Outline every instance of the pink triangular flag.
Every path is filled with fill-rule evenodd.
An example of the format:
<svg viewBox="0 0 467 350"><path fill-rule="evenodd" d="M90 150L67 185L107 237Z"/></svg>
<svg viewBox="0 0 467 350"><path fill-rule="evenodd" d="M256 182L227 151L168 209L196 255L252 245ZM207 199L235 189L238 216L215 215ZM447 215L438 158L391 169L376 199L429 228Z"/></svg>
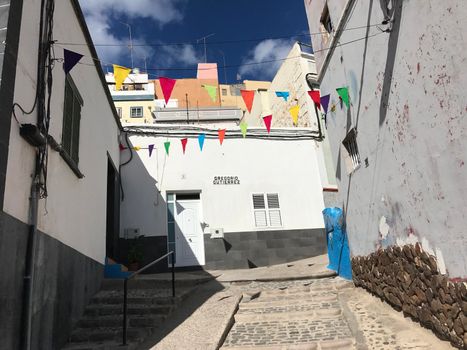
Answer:
<svg viewBox="0 0 467 350"><path fill-rule="evenodd" d="M253 90L240 90L241 94L246 106L246 107L250 114L251 112L255 94L255 91Z"/></svg>
<svg viewBox="0 0 467 350"><path fill-rule="evenodd" d="M263 117L263 120L267 129L268 133L270 133L272 119L272 115L268 115L268 116Z"/></svg>
<svg viewBox="0 0 467 350"><path fill-rule="evenodd" d="M224 141L226 129L219 129L218 132L218 136L221 146L223 142Z"/></svg>
<svg viewBox="0 0 467 350"><path fill-rule="evenodd" d="M160 77L159 80L162 91L166 104L167 104L169 100L173 90L176 81L177 80L168 78L162 77Z"/></svg>
<svg viewBox="0 0 467 350"><path fill-rule="evenodd" d="M308 93L311 98L315 104L318 110L320 109L320 91L318 90L314 90L312 91L308 91Z"/></svg>
<svg viewBox="0 0 467 350"><path fill-rule="evenodd" d="M185 153L186 147L188 139L186 138L182 139L181 140L183 151L184 155Z"/></svg>

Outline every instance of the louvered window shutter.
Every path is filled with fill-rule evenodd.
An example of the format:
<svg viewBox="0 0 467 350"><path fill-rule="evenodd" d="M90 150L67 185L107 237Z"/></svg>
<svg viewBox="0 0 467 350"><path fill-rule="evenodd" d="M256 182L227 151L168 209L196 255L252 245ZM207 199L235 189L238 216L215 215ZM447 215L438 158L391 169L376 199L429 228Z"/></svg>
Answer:
<svg viewBox="0 0 467 350"><path fill-rule="evenodd" d="M269 213L269 222L271 227L278 227L282 226L280 207L278 194L267 194L267 198Z"/></svg>
<svg viewBox="0 0 467 350"><path fill-rule="evenodd" d="M268 227L267 220L266 205L265 201L264 196L263 194L253 194L253 206L254 210L255 226L258 227Z"/></svg>

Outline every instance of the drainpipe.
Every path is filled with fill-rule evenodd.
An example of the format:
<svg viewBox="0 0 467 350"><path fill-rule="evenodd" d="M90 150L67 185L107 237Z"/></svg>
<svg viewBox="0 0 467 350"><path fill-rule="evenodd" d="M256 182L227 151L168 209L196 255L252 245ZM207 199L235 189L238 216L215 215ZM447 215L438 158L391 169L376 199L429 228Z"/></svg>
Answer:
<svg viewBox="0 0 467 350"><path fill-rule="evenodd" d="M33 306L34 276L34 270L37 242L37 227L38 207L40 186L39 175L39 155L36 153L36 166L34 178L31 185L29 204L29 223L30 221L27 246L27 252L25 265L24 282L23 309L23 319L22 338L23 343L22 349L28 350L31 349L32 322Z"/></svg>
<svg viewBox="0 0 467 350"><path fill-rule="evenodd" d="M357 0L348 0L335 32L333 36L328 50L324 61L319 73L318 78L318 83L321 85L325 73L329 65L332 56L339 41L345 25L351 12L351 10L356 1Z"/></svg>

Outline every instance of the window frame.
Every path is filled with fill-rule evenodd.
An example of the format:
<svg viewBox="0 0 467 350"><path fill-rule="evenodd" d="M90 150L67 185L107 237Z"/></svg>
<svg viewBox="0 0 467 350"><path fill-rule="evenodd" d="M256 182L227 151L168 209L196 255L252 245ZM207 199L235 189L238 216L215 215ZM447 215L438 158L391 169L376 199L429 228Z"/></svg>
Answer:
<svg viewBox="0 0 467 350"><path fill-rule="evenodd" d="M350 174L359 168L362 164L360 154L358 149L357 136L357 130L354 128L352 128L345 137L342 142L343 147L347 153L348 158L346 162L348 173Z"/></svg>
<svg viewBox="0 0 467 350"><path fill-rule="evenodd" d="M84 103L83 99L71 76L68 73L65 78L64 91L63 113L62 120L62 130L60 152L61 156L78 178L83 178L84 176L79 169L78 165L79 163L79 159L81 119L81 114ZM72 104L71 117L67 117L67 93L72 92ZM79 106L79 111L77 115L75 115L75 99ZM69 140L65 140L65 136L69 134ZM77 125L77 135L74 131ZM71 131L66 130L71 127ZM69 147L67 146L68 142L70 143ZM71 125L67 124L71 122Z"/></svg>
<svg viewBox="0 0 467 350"><path fill-rule="evenodd" d="M258 192L254 192L250 194L251 205L253 216L253 221L255 229L266 229L283 228L283 223L282 212L280 203L279 194L278 192L264 192L262 193ZM256 219L256 212L264 210L266 218L266 226L257 226ZM254 203L253 196L262 196L264 203L265 209L255 209ZM280 225L271 225L271 217L270 215L271 211L279 211ZM276 195L277 197L278 208L270 208L268 198L268 197L272 195Z"/></svg>
<svg viewBox="0 0 467 350"><path fill-rule="evenodd" d="M144 107L142 106L131 106L130 109L130 118L143 118L144 116ZM141 109L141 115L139 116L133 116L133 112L132 114L133 109Z"/></svg>

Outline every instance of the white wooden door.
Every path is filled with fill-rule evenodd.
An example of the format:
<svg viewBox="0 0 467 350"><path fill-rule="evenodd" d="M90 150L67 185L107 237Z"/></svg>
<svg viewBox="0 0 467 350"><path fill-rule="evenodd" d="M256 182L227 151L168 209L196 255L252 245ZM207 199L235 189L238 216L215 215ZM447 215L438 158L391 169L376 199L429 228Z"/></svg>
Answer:
<svg viewBox="0 0 467 350"><path fill-rule="evenodd" d="M203 233L200 220L200 200L181 200L176 202L176 225L175 229L176 251L176 266L190 266L205 265L204 242Z"/></svg>

